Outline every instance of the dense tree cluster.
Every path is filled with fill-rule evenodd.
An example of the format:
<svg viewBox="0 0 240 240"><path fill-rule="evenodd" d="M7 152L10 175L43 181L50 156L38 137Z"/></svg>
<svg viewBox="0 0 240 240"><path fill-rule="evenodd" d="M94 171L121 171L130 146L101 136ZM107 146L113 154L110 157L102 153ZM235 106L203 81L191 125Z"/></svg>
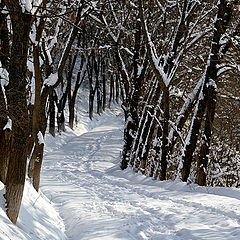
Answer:
<svg viewBox="0 0 240 240"><path fill-rule="evenodd" d="M173 179L197 183L201 185L224 186L238 186L240 182L239 176L240 156L240 95L240 61L239 56L240 4L233 0L181 0L176 1L162 0L128 0L124 1L108 0L66 0L62 1L40 0L0 0L0 152L0 179L6 186L7 213L12 222L16 223L24 186L26 169L34 187L38 192L44 148L44 136L47 130L55 137L55 117L56 119L58 132L65 131L65 113L67 108L69 126L74 129L75 105L79 88L89 86L89 117L93 118L94 108L99 115L114 101L122 104L125 119L124 140L121 163L121 168L125 169L130 166L135 171L160 180Z"/></svg>

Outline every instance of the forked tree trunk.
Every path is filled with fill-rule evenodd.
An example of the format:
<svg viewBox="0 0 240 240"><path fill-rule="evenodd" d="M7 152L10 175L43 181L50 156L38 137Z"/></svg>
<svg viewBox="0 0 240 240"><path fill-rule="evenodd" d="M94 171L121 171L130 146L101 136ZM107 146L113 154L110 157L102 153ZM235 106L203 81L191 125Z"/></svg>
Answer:
<svg viewBox="0 0 240 240"><path fill-rule="evenodd" d="M180 174L181 174L180 178L185 182L187 181L190 174L191 165L193 160L193 154L196 148L199 133L201 126L203 116L205 111L206 99L205 98L201 99L200 99L196 108L195 113L193 117L192 123L189 134L188 135L185 146L184 151L181 157L183 159L179 160L182 161L182 166L180 166Z"/></svg>
<svg viewBox="0 0 240 240"><path fill-rule="evenodd" d="M38 191L39 187L40 177L40 170L38 175L34 172L38 172L39 168L38 163L42 164L43 152L43 143L39 143L41 139L41 142L43 137L41 132L40 131L40 124L42 124L40 116L41 111L41 92L42 86L40 64L39 58L40 54L40 48L39 44L44 26L46 21L42 18L40 21L36 31L37 32L36 37L36 45L34 45L33 50L34 67L35 79L35 97L33 113L32 122L32 134L35 142L34 151L29 164L29 171L28 175L33 174L33 185L36 191ZM33 167L33 170L30 168ZM41 164L40 167L41 169Z"/></svg>

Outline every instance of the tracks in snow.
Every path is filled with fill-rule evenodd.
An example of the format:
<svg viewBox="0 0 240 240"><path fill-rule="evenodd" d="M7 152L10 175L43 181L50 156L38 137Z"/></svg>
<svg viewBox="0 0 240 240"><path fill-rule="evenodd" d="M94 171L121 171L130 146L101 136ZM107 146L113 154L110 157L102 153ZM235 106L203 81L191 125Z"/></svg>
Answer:
<svg viewBox="0 0 240 240"><path fill-rule="evenodd" d="M48 153L43 166L42 190L59 208L60 213L66 224L67 234L71 240L88 239L106 240L111 239L127 239L144 240L148 239L159 240L173 240L204 239L225 240L240 239L240 201L233 198L201 193L172 191L149 184L144 184L137 178L133 181L128 180L127 176L134 173L127 171L121 172L118 168L121 145L122 133L119 128L121 122L115 119L80 136L72 138L68 143L56 152Z"/></svg>

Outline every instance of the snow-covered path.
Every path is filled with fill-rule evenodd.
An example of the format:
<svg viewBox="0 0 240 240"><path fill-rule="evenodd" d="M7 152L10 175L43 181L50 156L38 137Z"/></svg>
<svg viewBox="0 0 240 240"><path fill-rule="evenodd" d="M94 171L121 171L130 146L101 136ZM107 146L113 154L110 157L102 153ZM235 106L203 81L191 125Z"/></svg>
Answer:
<svg viewBox="0 0 240 240"><path fill-rule="evenodd" d="M103 240L126 239L144 240L148 239L157 240L234 240L240 239L240 191L233 191L228 194L235 193L232 197L222 196L214 194L208 194L205 189L174 182L157 182L134 173L129 169L122 172L119 167L122 133L121 129L122 123L118 118L108 116L108 120L99 122L99 126L81 135L71 138L64 146L53 152L49 151L45 156L41 182L41 189L56 206L66 225L66 234L70 240ZM217 191L215 188L208 191ZM228 195L222 190L223 195Z"/></svg>

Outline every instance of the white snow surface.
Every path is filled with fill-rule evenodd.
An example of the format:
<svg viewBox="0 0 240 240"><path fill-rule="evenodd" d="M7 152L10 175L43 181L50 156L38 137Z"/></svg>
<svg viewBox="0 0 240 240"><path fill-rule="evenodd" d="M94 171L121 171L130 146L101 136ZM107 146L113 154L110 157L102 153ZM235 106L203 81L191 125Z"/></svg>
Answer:
<svg viewBox="0 0 240 240"><path fill-rule="evenodd" d="M129 240L133 239L138 240L202 240L235 240L240 239L240 190L230 188L212 188L200 187L193 184L189 185L176 181L169 181L159 182L132 172L130 168L124 171L120 170L120 152L122 147L123 125L121 118L114 115L119 115L119 110L109 111L108 112L88 123L82 119L82 130L59 137L66 140L59 146L54 145L46 151L43 167L41 186L41 190L55 205L65 223L67 239L76 240L115 240L122 239ZM45 143L50 146L53 141L49 137Z"/></svg>
<svg viewBox="0 0 240 240"><path fill-rule="evenodd" d="M69 129L54 138L48 135L45 140L46 148L42 170L40 193L36 193L27 181L19 219L16 226L12 225L6 217L3 198L4 188L0 182L0 239L14 239L79 240L195 240L240 240L240 189L202 187L192 184L188 185L179 181L154 181L137 173L133 173L130 168L123 171L119 167L123 133L123 123L120 110L116 108L108 111L101 116L94 116L93 122L89 120L86 112L78 119L80 123L74 132Z"/></svg>
<svg viewBox="0 0 240 240"><path fill-rule="evenodd" d="M0 182L0 240L66 240L65 231L65 227L63 222L59 215L56 211L51 202L43 195L41 191L38 193L35 191L29 181L26 181L24 191L23 199L20 211L18 220L16 225L13 225L7 217L3 195L5 191L4 185Z"/></svg>

